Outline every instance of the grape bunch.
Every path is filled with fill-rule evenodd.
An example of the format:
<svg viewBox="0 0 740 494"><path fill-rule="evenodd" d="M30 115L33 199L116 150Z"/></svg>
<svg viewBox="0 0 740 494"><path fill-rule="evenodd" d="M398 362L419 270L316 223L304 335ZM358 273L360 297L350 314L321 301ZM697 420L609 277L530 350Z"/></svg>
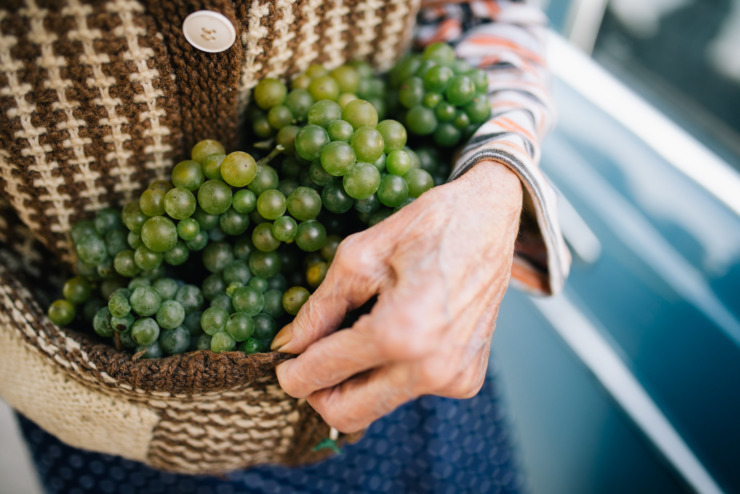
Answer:
<svg viewBox="0 0 740 494"><path fill-rule="evenodd" d="M177 163L168 180L156 180L136 199L118 211L110 207L98 211L94 219L79 221L69 232L78 257L77 274L63 285L63 297L49 306L49 318L58 325L91 325L99 337L112 338L116 348L132 350L139 358L152 358L194 350L266 352L278 329L289 322L324 278L343 237L381 221L447 178L450 159L436 148L421 147L415 152L407 146L407 128L398 120L380 117L393 109L392 94L407 102L403 88L393 90L393 80L416 77L421 66L450 68L460 65L448 60L449 52L437 47L398 65L391 74L390 86L364 62L353 62L330 71L314 64L292 81L290 89L280 80L268 78L257 83L248 112L252 148L228 153L218 141L207 139L195 144L188 159ZM472 100L460 99L456 88L437 104L463 101L460 113L467 116ZM458 70L466 79L477 81L477 74L464 67ZM414 106L403 117L408 122Z"/></svg>
<svg viewBox="0 0 740 494"><path fill-rule="evenodd" d="M390 87L397 90L389 92L389 97L392 101L391 105L399 114L411 134L419 136L433 136L434 142L440 147L454 147L472 135L490 116L490 105L487 98L488 82L487 74L482 70L471 67L466 61L455 58L454 50L446 43L434 43L425 48L422 54L411 55L394 67L389 74Z"/></svg>

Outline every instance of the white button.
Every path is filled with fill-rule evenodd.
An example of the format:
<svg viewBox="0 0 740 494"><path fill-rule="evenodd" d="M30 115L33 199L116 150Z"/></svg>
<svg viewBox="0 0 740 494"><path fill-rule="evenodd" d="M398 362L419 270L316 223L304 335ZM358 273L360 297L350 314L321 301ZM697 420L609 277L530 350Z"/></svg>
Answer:
<svg viewBox="0 0 740 494"><path fill-rule="evenodd" d="M216 53L224 51L230 48L236 40L236 31L233 25L228 18L221 14L216 12L206 10L202 10L190 14L185 19L182 27L185 38L194 47L202 51L212 53Z"/></svg>

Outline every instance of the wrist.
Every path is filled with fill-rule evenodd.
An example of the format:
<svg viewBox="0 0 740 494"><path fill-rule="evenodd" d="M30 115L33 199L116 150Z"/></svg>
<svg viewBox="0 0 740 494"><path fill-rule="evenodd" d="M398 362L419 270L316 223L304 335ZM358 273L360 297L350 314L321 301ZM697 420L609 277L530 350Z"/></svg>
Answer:
<svg viewBox="0 0 740 494"><path fill-rule="evenodd" d="M498 208L504 207L511 208L517 216L521 211L523 198L523 191L520 179L511 169L502 163L491 160L482 160L455 181L463 182L472 193L495 200Z"/></svg>

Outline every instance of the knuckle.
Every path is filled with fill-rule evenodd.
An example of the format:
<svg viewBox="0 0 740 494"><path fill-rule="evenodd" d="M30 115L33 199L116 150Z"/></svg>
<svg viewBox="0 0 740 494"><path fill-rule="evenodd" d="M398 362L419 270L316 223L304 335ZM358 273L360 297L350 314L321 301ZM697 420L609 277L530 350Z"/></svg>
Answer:
<svg viewBox="0 0 740 494"><path fill-rule="evenodd" d="M288 364L292 364L292 362L286 362L276 367L276 372L279 384L285 393L294 398L302 398L306 396L302 392L303 385L300 379L300 375L292 371L292 365L285 365Z"/></svg>
<svg viewBox="0 0 740 494"><path fill-rule="evenodd" d="M307 401L329 426L334 428L343 433L351 433L359 431L363 428L357 421L347 415L344 411L328 402L325 394L322 393L317 395L309 396Z"/></svg>

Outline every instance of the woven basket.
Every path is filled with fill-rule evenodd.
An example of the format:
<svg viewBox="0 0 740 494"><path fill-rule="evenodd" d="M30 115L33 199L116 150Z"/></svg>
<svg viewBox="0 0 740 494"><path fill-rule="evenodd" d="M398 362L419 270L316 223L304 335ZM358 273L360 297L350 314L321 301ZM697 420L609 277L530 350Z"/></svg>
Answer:
<svg viewBox="0 0 740 494"><path fill-rule="evenodd" d="M408 43L419 1L255 0L236 7L227 1L189 2L187 9L175 2L119 0L93 3L71 0L42 6L30 0L20 8L0 9L0 338L0 395L11 405L64 442L77 447L137 460L159 469L191 474L218 473L265 463L295 465L318 460L330 453L312 448L329 435L329 428L305 401L290 398L280 389L273 369L286 355L196 352L157 360L137 360L87 335L59 328L49 322L37 288L75 263L68 236L70 226L103 206L120 206L135 197L152 180L164 177L194 143L202 138L219 138L231 150L238 148L239 123L251 89L262 77L282 77L299 72L317 60L332 68L351 58L363 58L386 69ZM186 43L179 28L186 14L199 9L217 10L227 16L237 29L237 43L224 53L206 55Z"/></svg>

